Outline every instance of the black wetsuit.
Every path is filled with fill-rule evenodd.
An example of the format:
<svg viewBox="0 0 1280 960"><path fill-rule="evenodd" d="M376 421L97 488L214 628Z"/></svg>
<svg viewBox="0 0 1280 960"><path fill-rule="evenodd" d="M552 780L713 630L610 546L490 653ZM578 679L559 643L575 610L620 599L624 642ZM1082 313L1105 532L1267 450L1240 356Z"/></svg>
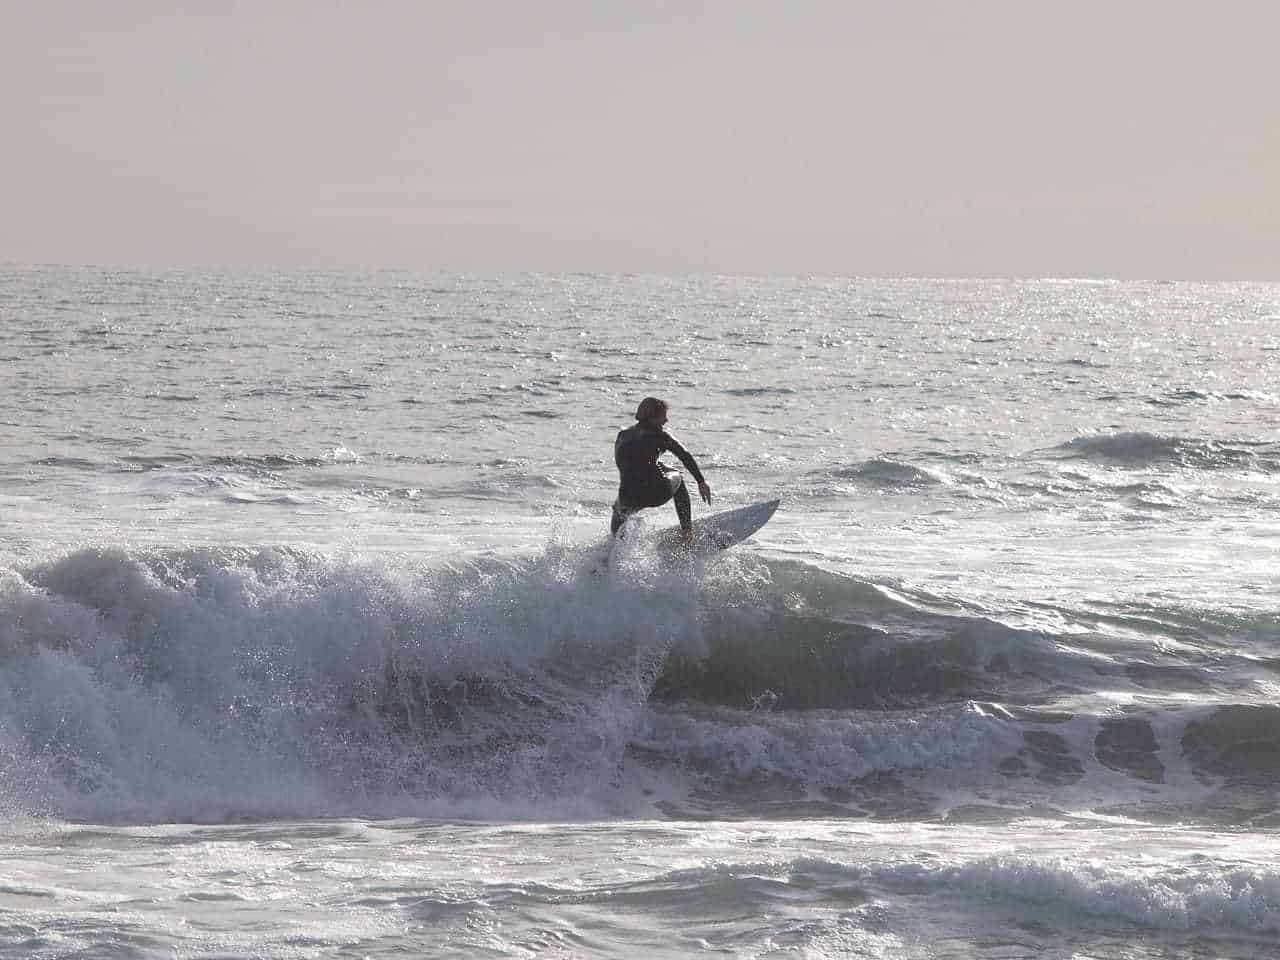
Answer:
<svg viewBox="0 0 1280 960"><path fill-rule="evenodd" d="M681 444L660 428L638 423L619 432L615 441L615 460L620 476L619 496L613 507L611 530L615 535L630 513L643 508L659 506L674 498L678 517L682 527L689 530L691 523L691 501L681 475L658 462L659 455L665 452L674 453L699 485L705 481L695 460Z"/></svg>

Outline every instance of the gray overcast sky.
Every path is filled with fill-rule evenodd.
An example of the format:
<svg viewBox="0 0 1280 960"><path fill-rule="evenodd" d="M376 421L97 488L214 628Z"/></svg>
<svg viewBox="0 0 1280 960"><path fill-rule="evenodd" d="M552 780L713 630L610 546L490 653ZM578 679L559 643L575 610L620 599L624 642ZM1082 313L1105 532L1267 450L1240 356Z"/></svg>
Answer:
<svg viewBox="0 0 1280 960"><path fill-rule="evenodd" d="M1122 0L947 2L695 2L548 0L541 2L175 2L171 0L0 0L0 260L113 265L678 272L892 275L1001 275L1280 279L1280 2Z"/></svg>

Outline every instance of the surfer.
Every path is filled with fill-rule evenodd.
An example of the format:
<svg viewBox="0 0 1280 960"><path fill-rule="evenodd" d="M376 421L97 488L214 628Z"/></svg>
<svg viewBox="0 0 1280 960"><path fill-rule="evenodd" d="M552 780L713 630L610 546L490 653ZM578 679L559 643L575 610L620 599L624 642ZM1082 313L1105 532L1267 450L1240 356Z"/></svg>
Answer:
<svg viewBox="0 0 1280 960"><path fill-rule="evenodd" d="M645 397L635 412L636 425L619 431L615 441L615 460L620 476L619 493L612 509L611 534L615 536L631 514L643 508L660 506L673 498L685 544L692 542L691 500L681 473L657 461L660 454L670 452L678 458L695 480L703 503L711 504L711 490L692 455L664 429L668 416L668 403L655 397Z"/></svg>

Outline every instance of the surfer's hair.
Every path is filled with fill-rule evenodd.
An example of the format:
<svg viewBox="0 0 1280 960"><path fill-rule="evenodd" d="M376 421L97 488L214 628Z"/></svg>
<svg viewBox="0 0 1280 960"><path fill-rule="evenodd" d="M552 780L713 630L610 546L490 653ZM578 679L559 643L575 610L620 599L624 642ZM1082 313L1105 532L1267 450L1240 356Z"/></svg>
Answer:
<svg viewBox="0 0 1280 960"><path fill-rule="evenodd" d="M635 419L643 422L667 414L668 408L666 401L650 396L643 399L636 410Z"/></svg>

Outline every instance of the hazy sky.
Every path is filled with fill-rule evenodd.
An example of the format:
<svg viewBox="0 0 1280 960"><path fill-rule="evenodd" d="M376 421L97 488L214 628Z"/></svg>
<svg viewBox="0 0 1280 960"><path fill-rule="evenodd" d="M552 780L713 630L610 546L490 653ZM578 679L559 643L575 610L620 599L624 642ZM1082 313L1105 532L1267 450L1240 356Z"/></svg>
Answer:
<svg viewBox="0 0 1280 960"><path fill-rule="evenodd" d="M968 2L533 0L522 2L184 2L180 0L0 0L0 260L111 265L678 272L889 275L1040 275L1280 279L1280 2L1162 0Z"/></svg>

